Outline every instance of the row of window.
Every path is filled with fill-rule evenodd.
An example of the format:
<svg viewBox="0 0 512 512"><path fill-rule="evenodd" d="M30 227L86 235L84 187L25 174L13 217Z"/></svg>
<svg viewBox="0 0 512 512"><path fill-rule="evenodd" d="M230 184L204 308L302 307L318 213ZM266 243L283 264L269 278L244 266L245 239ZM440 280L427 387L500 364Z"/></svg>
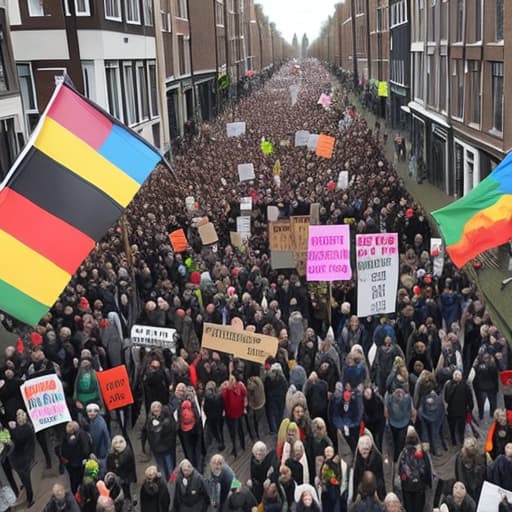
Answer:
<svg viewBox="0 0 512 512"><path fill-rule="evenodd" d="M400 0L390 6L390 26L391 28L398 25L402 24L407 23L408 19L407 12L407 0Z"/></svg>
<svg viewBox="0 0 512 512"><path fill-rule="evenodd" d="M451 104L453 117L480 126L482 121L482 80L490 80L491 110L490 130L503 133L503 126L504 90L503 92L504 66L503 62L488 62L488 73L482 76L482 63L478 61L454 59L451 66L451 89L452 99ZM418 77L414 82L414 94L415 98L434 108L447 112L446 94L448 83L448 58L444 56L427 55L425 64L425 54L415 52L413 60L415 68L414 76ZM471 98L471 111L466 113L464 109L466 96ZM426 80L423 79L426 70ZM393 74L393 62L391 71Z"/></svg>

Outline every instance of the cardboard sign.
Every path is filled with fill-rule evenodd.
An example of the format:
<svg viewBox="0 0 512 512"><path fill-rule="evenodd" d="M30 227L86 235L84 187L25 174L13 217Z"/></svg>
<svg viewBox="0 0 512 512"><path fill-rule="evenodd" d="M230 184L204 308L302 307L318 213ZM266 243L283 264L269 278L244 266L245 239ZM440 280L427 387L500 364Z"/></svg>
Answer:
<svg viewBox="0 0 512 512"><path fill-rule="evenodd" d="M312 203L310 207L310 224L312 224L316 225L320 224L320 204L318 203Z"/></svg>
<svg viewBox="0 0 512 512"><path fill-rule="evenodd" d="M242 239L241 234L237 232L230 232L230 243L235 247L240 249L244 246Z"/></svg>
<svg viewBox="0 0 512 512"><path fill-rule="evenodd" d="M253 180L255 179L255 175L254 166L252 163L246 163L242 164L239 164L238 167L239 180L240 182Z"/></svg>
<svg viewBox="0 0 512 512"><path fill-rule="evenodd" d="M283 220L270 223L268 231L269 231L269 247L271 251L289 251L292 249L291 230L290 220Z"/></svg>
<svg viewBox="0 0 512 512"><path fill-rule="evenodd" d="M316 151L317 146L319 138L319 135L317 134L310 134L308 138L307 146L308 150L312 151Z"/></svg>
<svg viewBox="0 0 512 512"><path fill-rule="evenodd" d="M134 401L131 390L130 382L125 365L121 365L101 372L96 372L96 374L104 402L108 410L113 410L124 407L135 402Z"/></svg>
<svg viewBox="0 0 512 512"><path fill-rule="evenodd" d="M340 171L338 178L337 184L336 188L340 190L344 190L348 188L349 184L348 173L348 171Z"/></svg>
<svg viewBox="0 0 512 512"><path fill-rule="evenodd" d="M150 347L156 347L164 349L167 348L175 353L176 345L175 339L176 329L170 328L154 327L134 324L131 329L130 335L131 343L135 345Z"/></svg>
<svg viewBox="0 0 512 512"><path fill-rule="evenodd" d="M324 134L319 135L319 136L316 148L316 155L324 158L328 159L332 158L332 156L334 149L335 142L335 138Z"/></svg>
<svg viewBox="0 0 512 512"><path fill-rule="evenodd" d="M246 123L244 122L235 122L231 123L227 123L226 125L227 137L229 138L233 137L237 137L241 135L244 135L246 131Z"/></svg>
<svg viewBox="0 0 512 512"><path fill-rule="evenodd" d="M273 357L277 354L278 342L277 338L242 330L235 327L208 323L204 323L202 342L202 347L212 350L232 354L236 357L257 363L264 364L269 357Z"/></svg>
<svg viewBox="0 0 512 512"><path fill-rule="evenodd" d="M295 147L306 146L308 145L308 141L310 136L310 132L306 130L300 130L295 133Z"/></svg>
<svg viewBox="0 0 512 512"><path fill-rule="evenodd" d="M331 105L332 101L330 96L325 94L326 93L322 93L317 103L318 104L322 105L324 107L328 107Z"/></svg>
<svg viewBox="0 0 512 512"><path fill-rule="evenodd" d="M307 268L307 281L337 281L350 280L352 276L350 261L350 233L348 225L328 225L324 226L310 225L309 230Z"/></svg>
<svg viewBox="0 0 512 512"><path fill-rule="evenodd" d="M395 312L399 270L399 258L398 237L397 233L356 235L357 281L357 308L358 316L362 317Z"/></svg>
<svg viewBox="0 0 512 512"><path fill-rule="evenodd" d="M184 230L180 228L180 229L176 230L169 234L169 239L174 252L179 253L188 250L188 242Z"/></svg>
<svg viewBox="0 0 512 512"><path fill-rule="evenodd" d="M241 216L237 218L237 231L240 235L243 243L244 242L248 241L251 235L251 216Z"/></svg>
<svg viewBox="0 0 512 512"><path fill-rule="evenodd" d="M308 240L308 237L310 222L310 216L294 216L290 217L291 233L293 248L293 252L295 264L295 267L300 275L302 276L306 274Z"/></svg>
<svg viewBox="0 0 512 512"><path fill-rule="evenodd" d="M279 214L279 210L277 206L267 206L267 218L268 222L274 222L278 220Z"/></svg>
<svg viewBox="0 0 512 512"><path fill-rule="evenodd" d="M36 433L59 424L71 421L71 417L67 406L62 384L59 378L56 374L51 374L27 380L20 388L27 412L33 424Z"/></svg>
<svg viewBox="0 0 512 512"><path fill-rule="evenodd" d="M211 222L205 224L198 227L198 231L200 236L201 241L204 246L213 244L217 243L219 239L214 226Z"/></svg>

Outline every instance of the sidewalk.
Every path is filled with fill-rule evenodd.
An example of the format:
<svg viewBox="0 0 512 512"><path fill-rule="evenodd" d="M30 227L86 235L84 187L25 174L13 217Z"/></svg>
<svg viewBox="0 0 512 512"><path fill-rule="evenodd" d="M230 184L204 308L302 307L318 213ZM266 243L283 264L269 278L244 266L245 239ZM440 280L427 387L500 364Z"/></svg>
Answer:
<svg viewBox="0 0 512 512"><path fill-rule="evenodd" d="M504 248L497 248L486 252L478 258L482 261L482 266L478 271L470 264L465 265L464 270L470 277L483 297L494 323L507 339L512 349L512 282L502 290L501 285L503 279L512 276L512 258ZM431 225L433 235L440 236L436 222L432 219L431 212L454 201L455 200L436 187L424 181L422 184L417 184L416 179L409 176L408 162L395 162L394 138L396 132L384 127L384 120L380 119L381 127L381 132L387 131L388 137L387 143L384 147L384 152L389 162L393 162L393 165L404 182L406 188L426 213ZM358 113L366 119L369 127L373 129L377 120L376 116L366 110L358 99L352 95L352 100L356 106Z"/></svg>

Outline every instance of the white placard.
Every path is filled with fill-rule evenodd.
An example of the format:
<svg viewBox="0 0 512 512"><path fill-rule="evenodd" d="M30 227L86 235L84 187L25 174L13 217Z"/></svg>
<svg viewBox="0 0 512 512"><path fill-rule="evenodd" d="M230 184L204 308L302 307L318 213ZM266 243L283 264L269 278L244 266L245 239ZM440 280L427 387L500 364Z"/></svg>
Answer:
<svg viewBox="0 0 512 512"><path fill-rule="evenodd" d="M251 233L251 216L241 216L237 218L237 231L241 236L243 243L250 239Z"/></svg>
<svg viewBox="0 0 512 512"><path fill-rule="evenodd" d="M233 137L237 137L241 135L244 135L246 131L246 123L244 122L236 122L232 123L228 123L226 124L227 136L228 138Z"/></svg>
<svg viewBox="0 0 512 512"><path fill-rule="evenodd" d="M274 206L270 205L268 206L267 207L267 221L269 222L273 222L278 220L279 212L278 206Z"/></svg>
<svg viewBox="0 0 512 512"><path fill-rule="evenodd" d="M318 142L319 136L318 134L310 134L307 142L307 146L308 150L312 151L316 151L317 146Z"/></svg>
<svg viewBox="0 0 512 512"><path fill-rule="evenodd" d="M245 163L243 164L239 164L238 167L239 180L242 182L245 181L249 181L255 179L254 163Z"/></svg>
<svg viewBox="0 0 512 512"><path fill-rule="evenodd" d="M308 141L310 136L310 132L306 130L298 130L295 134L295 147L306 146L308 145Z"/></svg>
<svg viewBox="0 0 512 512"><path fill-rule="evenodd" d="M252 209L252 197L242 197L240 201L240 209L242 213L242 215L246 215L251 213Z"/></svg>
<svg viewBox="0 0 512 512"><path fill-rule="evenodd" d="M337 189L342 190L343 190L347 189L349 184L348 175L348 171L340 171L338 178L337 185Z"/></svg>
<svg viewBox="0 0 512 512"><path fill-rule="evenodd" d="M175 351L176 345L175 337L176 329L139 325L136 324L132 326L130 334L131 342L134 345L153 347L168 348L173 352Z"/></svg>
<svg viewBox="0 0 512 512"><path fill-rule="evenodd" d="M487 481L484 481L477 507L477 512L498 512L500 503L506 496L508 503L512 503L512 492L509 491Z"/></svg>
<svg viewBox="0 0 512 512"><path fill-rule="evenodd" d="M185 202L186 208L189 212L193 212L195 209L195 200L194 196L188 196L185 198Z"/></svg>
<svg viewBox="0 0 512 512"><path fill-rule="evenodd" d="M292 107L296 104L298 99L298 95L300 91L300 86L299 86L295 84L289 87L289 89L291 97L291 103Z"/></svg>
<svg viewBox="0 0 512 512"><path fill-rule="evenodd" d="M431 238L430 249L430 254L432 258L433 264L433 270L432 275L435 277L439 277L442 275L444 263L444 248L443 243L441 238Z"/></svg>
<svg viewBox="0 0 512 512"><path fill-rule="evenodd" d="M364 317L395 312L399 265L398 237L397 233L356 235L357 286L357 313L359 317Z"/></svg>

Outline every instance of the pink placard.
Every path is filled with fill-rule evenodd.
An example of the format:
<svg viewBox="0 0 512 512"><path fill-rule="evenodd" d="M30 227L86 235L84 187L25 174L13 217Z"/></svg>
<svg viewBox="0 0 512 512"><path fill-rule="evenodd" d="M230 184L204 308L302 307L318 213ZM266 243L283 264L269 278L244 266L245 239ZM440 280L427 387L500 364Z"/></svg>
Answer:
<svg viewBox="0 0 512 512"><path fill-rule="evenodd" d="M350 280L352 276L352 272L350 264L350 234L348 225L329 225L325 226L315 225L310 225L309 230L307 264L307 281L337 281Z"/></svg>

